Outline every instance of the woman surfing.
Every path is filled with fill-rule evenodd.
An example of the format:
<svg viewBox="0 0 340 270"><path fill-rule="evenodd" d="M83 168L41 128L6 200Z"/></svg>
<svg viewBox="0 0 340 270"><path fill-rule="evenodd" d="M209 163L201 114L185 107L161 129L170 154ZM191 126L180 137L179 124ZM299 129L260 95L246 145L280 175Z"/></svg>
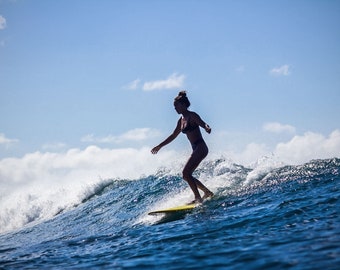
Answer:
<svg viewBox="0 0 340 270"><path fill-rule="evenodd" d="M200 127L202 127L207 133L211 134L211 128L200 117L197 113L188 110L190 104L185 91L181 91L175 99L174 104L175 109L178 114L182 114L182 117L178 121L175 129L171 135L158 145L151 150L152 154L156 154L160 149L174 140L181 132L185 134L192 146L193 151L182 172L183 178L189 185L194 194L195 200L191 203L202 203L204 199L214 196L213 193L197 179L192 175L194 171L205 157L208 155L208 148L201 134ZM202 190L204 194L202 198L198 190L198 189Z"/></svg>

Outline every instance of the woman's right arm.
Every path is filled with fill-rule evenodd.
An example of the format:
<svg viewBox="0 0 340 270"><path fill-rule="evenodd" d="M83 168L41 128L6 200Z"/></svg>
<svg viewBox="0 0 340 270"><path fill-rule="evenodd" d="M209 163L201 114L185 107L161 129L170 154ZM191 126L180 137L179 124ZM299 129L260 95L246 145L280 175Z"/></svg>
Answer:
<svg viewBox="0 0 340 270"><path fill-rule="evenodd" d="M180 134L181 130L181 119L179 119L177 123L177 125L175 129L171 135L158 145L151 150L152 155L153 154L157 154L158 151L164 146L170 143L171 142Z"/></svg>

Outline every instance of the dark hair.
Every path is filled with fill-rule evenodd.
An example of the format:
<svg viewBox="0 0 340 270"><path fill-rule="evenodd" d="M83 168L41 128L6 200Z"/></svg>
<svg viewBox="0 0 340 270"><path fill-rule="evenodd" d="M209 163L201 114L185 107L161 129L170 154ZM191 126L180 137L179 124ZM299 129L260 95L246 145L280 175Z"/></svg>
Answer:
<svg viewBox="0 0 340 270"><path fill-rule="evenodd" d="M180 102L186 106L188 108L190 106L190 102L187 97L186 92L185 90L181 91L180 91L178 95L174 100L176 101L174 102Z"/></svg>

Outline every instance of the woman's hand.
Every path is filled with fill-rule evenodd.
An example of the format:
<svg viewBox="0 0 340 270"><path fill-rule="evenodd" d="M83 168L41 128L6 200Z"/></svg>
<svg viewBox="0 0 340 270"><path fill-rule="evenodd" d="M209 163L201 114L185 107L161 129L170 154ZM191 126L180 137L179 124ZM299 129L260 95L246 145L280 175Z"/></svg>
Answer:
<svg viewBox="0 0 340 270"><path fill-rule="evenodd" d="M157 146L155 147L151 150L152 155L153 154L157 154L158 152L161 148L160 146Z"/></svg>
<svg viewBox="0 0 340 270"><path fill-rule="evenodd" d="M207 124L205 124L205 129L208 134L210 134L211 133L211 129L209 125Z"/></svg>

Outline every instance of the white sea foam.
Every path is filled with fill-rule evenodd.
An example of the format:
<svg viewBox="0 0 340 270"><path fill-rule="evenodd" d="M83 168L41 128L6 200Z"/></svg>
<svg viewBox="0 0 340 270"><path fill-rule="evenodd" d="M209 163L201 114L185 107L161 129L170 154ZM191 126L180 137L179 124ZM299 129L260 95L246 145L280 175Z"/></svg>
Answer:
<svg viewBox="0 0 340 270"><path fill-rule="evenodd" d="M180 173L187 157L189 152L184 154L164 149L157 155L151 155L149 146L139 149L130 148L118 149L100 148L96 146L90 146L85 149L71 149L64 153L38 152L27 154L20 158L7 158L0 160L0 233L22 227L27 223L49 219L61 211L69 209L80 203L92 194L101 186L114 179L136 179L156 173L162 166L175 175ZM225 156L237 162L253 169L246 177L242 185L249 185L260 176L281 165L283 161L288 164L301 164L315 158L331 158L340 156L340 130L335 130L328 137L309 132L301 136L295 135L289 142L279 144L269 152L266 146L252 145L239 154L225 152ZM206 174L202 173L202 181L214 191L221 187L227 187L233 185L237 182L238 174L237 168L233 167L233 162L230 160L216 166L213 172ZM186 202L191 193L189 189L183 192L163 201L160 206L168 207ZM213 160L218 159L213 150L209 158ZM259 160L259 162L250 164L251 160ZM271 158L260 158L267 154Z"/></svg>
<svg viewBox="0 0 340 270"><path fill-rule="evenodd" d="M178 153L170 151L162 151L156 156L152 155L149 148L135 149L102 149L95 146L90 146L83 150L77 149L72 149L64 153L45 153L37 152L28 154L21 158L8 158L0 161L0 232L11 230L22 227L29 222L51 218L60 211L71 208L80 203L84 199L94 193L97 187L105 182L114 179L138 179L143 175L152 175L161 167L174 168L178 162Z"/></svg>

